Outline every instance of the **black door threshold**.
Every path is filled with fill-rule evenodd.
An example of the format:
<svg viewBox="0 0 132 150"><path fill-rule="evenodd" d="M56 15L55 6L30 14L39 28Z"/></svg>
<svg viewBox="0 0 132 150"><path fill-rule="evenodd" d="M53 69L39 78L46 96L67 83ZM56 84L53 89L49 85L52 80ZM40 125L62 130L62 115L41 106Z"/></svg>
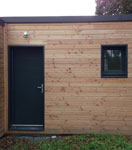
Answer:
<svg viewBox="0 0 132 150"><path fill-rule="evenodd" d="M44 130L44 126L42 125L11 125L9 128L9 130L13 130L26 131L40 131Z"/></svg>

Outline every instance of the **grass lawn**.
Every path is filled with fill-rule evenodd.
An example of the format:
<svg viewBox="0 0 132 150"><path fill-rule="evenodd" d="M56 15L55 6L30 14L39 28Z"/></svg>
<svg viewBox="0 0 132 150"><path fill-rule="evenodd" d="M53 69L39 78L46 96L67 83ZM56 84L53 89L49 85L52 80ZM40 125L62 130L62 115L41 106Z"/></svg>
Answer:
<svg viewBox="0 0 132 150"><path fill-rule="evenodd" d="M114 135L102 134L104 135L98 134L88 134L84 135L80 135L72 136L61 137L59 136L58 138L54 139L49 138L48 140L45 140L37 142L33 142L26 140L22 140L17 138L13 139L12 145L11 143L9 147L6 147L6 150L10 149L8 150L132 150L132 136L126 136ZM10 144L12 140L12 137L9 141ZM4 150L4 147L3 149L1 148L0 150Z"/></svg>

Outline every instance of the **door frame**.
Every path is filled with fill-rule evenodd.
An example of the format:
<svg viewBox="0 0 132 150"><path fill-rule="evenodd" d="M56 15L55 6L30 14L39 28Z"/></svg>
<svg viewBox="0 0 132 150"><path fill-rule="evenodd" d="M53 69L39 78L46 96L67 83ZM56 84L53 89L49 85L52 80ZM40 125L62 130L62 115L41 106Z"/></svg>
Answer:
<svg viewBox="0 0 132 150"><path fill-rule="evenodd" d="M13 130L22 131L26 130L24 131L44 131L45 129L45 56L44 49L45 49L44 45L8 45L8 130ZM44 84L43 91L44 89L43 98L43 103L42 101L43 105L42 109L43 115L42 114L43 123L43 127L39 127L31 126L29 127L19 126L15 128L11 128L11 115L12 117L10 108L11 106L11 93L10 95L11 89L10 80L12 80L10 75L12 71L11 65L10 61L14 59L11 59L11 51L14 47L15 48L17 47L34 47L39 48L37 47L41 48L43 56L42 54L42 58L43 62L42 61L43 67L43 86Z"/></svg>

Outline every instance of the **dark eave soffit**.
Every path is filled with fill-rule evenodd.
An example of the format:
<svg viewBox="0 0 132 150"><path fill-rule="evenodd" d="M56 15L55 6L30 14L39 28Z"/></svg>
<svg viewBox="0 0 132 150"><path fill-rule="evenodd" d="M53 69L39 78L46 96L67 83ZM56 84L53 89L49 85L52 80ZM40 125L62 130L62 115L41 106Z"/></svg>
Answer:
<svg viewBox="0 0 132 150"><path fill-rule="evenodd" d="M43 17L1 17L0 20L0 24L4 22L7 23L69 23L90 22L113 22L128 21L132 21L132 14L129 14L125 15L117 15L109 16L111 15L107 16L59 16Z"/></svg>

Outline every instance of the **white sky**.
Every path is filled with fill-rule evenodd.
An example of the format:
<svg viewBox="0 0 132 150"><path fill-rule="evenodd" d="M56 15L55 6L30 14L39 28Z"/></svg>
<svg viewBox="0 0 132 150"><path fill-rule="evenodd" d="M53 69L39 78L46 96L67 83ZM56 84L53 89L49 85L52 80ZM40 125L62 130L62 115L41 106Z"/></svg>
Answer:
<svg viewBox="0 0 132 150"><path fill-rule="evenodd" d="M1 0L0 3L0 16L86 16L95 15L95 9L96 5L95 4L95 0Z"/></svg>

